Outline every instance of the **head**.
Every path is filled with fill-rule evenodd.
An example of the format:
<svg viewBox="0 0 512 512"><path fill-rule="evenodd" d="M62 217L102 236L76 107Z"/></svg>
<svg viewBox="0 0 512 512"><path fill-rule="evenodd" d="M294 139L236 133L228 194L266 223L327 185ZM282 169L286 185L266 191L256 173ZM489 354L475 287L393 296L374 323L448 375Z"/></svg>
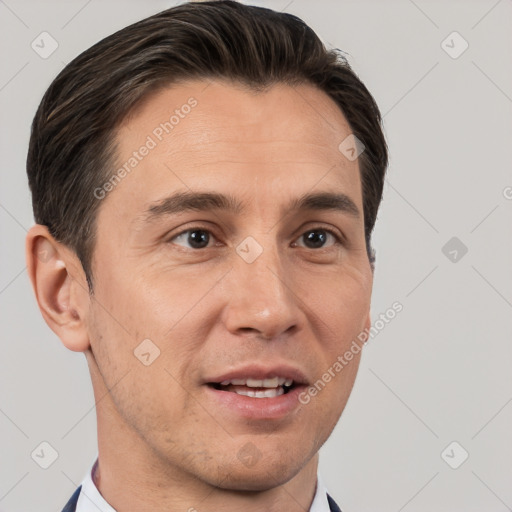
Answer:
<svg viewBox="0 0 512 512"><path fill-rule="evenodd" d="M162 471L178 470L208 483L236 489L257 490L288 481L313 458L338 421L350 393L357 372L359 353L338 373L331 369L368 325L373 273L372 233L382 194L387 155L379 111L373 98L337 50L327 50L313 31L295 16L228 1L183 4L124 28L81 54L62 71L46 92L33 121L27 165L36 224L27 237L28 268L43 317L69 349L86 353L96 394L110 390L97 416L106 432L109 421L127 437L138 438L137 456L148 461L150 453ZM221 382L246 377L259 379L288 376L295 381L279 404L257 407L248 401L270 400L239 396L236 385ZM331 378L306 405L296 398L330 370ZM249 450L255 463L247 464L243 452Z"/></svg>

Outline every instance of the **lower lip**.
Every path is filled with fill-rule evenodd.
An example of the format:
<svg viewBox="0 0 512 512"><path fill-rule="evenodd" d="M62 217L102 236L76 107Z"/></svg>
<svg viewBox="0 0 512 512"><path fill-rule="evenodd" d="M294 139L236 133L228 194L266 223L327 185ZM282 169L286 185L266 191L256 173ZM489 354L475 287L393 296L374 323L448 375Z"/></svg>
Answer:
<svg viewBox="0 0 512 512"><path fill-rule="evenodd" d="M255 398L237 394L236 392L232 392L219 390L207 385L206 387L209 394L209 400L220 405L221 407L226 408L233 412L237 415L249 419L280 419L291 413L301 405L298 399L299 395L307 386L296 386L287 393L271 398Z"/></svg>

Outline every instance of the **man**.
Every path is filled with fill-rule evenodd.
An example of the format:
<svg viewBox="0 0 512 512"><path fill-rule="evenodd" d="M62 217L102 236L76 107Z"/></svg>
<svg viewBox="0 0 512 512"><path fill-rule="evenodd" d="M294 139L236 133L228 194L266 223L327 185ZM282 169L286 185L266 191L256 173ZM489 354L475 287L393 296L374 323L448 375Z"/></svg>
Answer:
<svg viewBox="0 0 512 512"><path fill-rule="evenodd" d="M370 239L382 193L387 156L377 105L362 83L338 53L326 50L314 32L295 16L227 1L182 4L118 31L80 55L64 69L47 90L33 122L27 166L36 223L27 236L28 270L42 315L68 349L85 353L92 379L98 422L98 459L64 510L69 511L334 511L340 510L317 478L318 451L333 430L347 402L357 372L361 347L354 344L369 327L374 262ZM354 357L339 361L350 348Z"/></svg>

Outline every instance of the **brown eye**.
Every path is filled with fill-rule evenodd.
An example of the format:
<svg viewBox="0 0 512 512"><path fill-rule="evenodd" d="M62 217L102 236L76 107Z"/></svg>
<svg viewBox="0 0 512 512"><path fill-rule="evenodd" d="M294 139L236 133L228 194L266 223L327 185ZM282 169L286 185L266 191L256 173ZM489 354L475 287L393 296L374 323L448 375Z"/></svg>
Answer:
<svg viewBox="0 0 512 512"><path fill-rule="evenodd" d="M332 231L324 228L316 228L307 231L300 236L298 240L303 240L306 247L310 249L320 249L324 247L329 238L334 239L334 243L332 245L340 244L341 240L339 236Z"/></svg>
<svg viewBox="0 0 512 512"><path fill-rule="evenodd" d="M191 228L180 233L171 239L169 242L175 243L178 245L182 245L182 243L189 244L187 248L196 249L203 249L208 247L211 238L211 234L208 230L196 228Z"/></svg>

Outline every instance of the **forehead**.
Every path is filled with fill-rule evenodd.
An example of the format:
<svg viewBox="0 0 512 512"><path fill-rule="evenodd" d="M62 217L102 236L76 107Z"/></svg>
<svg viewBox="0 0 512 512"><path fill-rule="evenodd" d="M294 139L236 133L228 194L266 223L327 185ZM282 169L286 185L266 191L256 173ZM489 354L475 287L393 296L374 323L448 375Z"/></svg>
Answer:
<svg viewBox="0 0 512 512"><path fill-rule="evenodd" d="M141 209L151 200L163 198L174 190L237 188L247 198L285 194L288 200L301 195L318 185L324 190L334 187L345 193L353 195L354 202L360 204L360 184L358 162L346 159L339 149L340 143L352 132L340 109L328 95L311 85L290 86L285 84L276 84L265 90L257 92L239 84L217 81L195 81L172 86L161 90L145 99L120 126L117 133L118 152L117 161L118 169L125 168L122 178L111 193L113 199L126 195Z"/></svg>
<svg viewBox="0 0 512 512"><path fill-rule="evenodd" d="M239 141L276 139L301 140L306 136L313 142L336 143L342 131L350 130L348 124L338 106L327 94L311 84L290 85L280 82L259 91L240 83L221 80L184 82L159 89L142 100L119 127L118 135L122 137L137 127L152 131L163 122L169 121L174 113L172 134L176 141L188 135L181 122L188 117L193 117L195 128L203 127L211 136L215 133L210 129L219 121L229 121L229 124L221 126L224 131L231 129L231 135ZM196 105L189 110L186 106L192 97ZM196 142L203 143L211 139L201 138ZM326 135L333 136L333 141L325 140ZM237 131L240 126L244 126L244 132ZM178 131L178 125L182 125Z"/></svg>

